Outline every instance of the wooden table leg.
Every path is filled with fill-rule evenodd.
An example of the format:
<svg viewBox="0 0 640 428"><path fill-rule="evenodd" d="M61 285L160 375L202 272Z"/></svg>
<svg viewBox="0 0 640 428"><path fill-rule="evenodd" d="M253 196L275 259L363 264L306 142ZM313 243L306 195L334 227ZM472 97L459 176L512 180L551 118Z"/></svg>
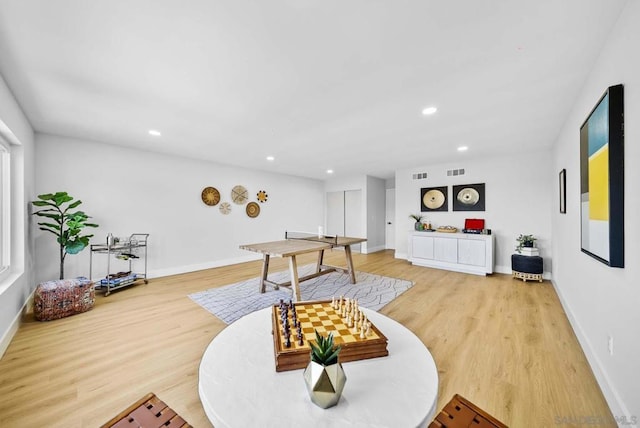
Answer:
<svg viewBox="0 0 640 428"><path fill-rule="evenodd" d="M316 273L318 273L320 272L322 267L323 261L324 250L320 250L318 254L318 257L316 269Z"/></svg>
<svg viewBox="0 0 640 428"><path fill-rule="evenodd" d="M293 290L296 302L301 300L300 294L298 274L297 268L297 264L295 255L291 255L289 264L290 266L291 286Z"/></svg>
<svg viewBox="0 0 640 428"><path fill-rule="evenodd" d="M348 270L352 284L355 284L356 282L355 272L353 264L352 257L351 249L350 245L345 245L344 249L345 253Z"/></svg>
<svg viewBox="0 0 640 428"><path fill-rule="evenodd" d="M263 257L263 263L261 277L259 286L259 290L261 293L265 293L265 280L267 280L270 255L268 254L264 254ZM279 287L275 286L276 290Z"/></svg>

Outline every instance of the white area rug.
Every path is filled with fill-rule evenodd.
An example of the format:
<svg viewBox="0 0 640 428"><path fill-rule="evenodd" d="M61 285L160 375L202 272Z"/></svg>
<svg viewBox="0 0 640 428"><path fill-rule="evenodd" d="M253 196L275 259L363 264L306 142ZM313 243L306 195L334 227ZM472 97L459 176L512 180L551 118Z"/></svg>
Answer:
<svg viewBox="0 0 640 428"><path fill-rule="evenodd" d="M358 299L361 306L377 311L414 285L410 281L386 277L363 272L356 272L356 284L351 284L348 275L340 272L334 272L312 279L300 283L301 300L315 300L330 299L334 296L343 296ZM249 313L269 306L278 303L280 299L288 300L292 298L292 292L290 288L281 287L278 291L268 285L265 293L259 293L259 278L256 277L245 281L188 295L192 300L223 321L229 324ZM290 281L289 271L275 272L269 275L269 280L280 283ZM311 264L299 267L299 277L305 276L313 272L315 265Z"/></svg>

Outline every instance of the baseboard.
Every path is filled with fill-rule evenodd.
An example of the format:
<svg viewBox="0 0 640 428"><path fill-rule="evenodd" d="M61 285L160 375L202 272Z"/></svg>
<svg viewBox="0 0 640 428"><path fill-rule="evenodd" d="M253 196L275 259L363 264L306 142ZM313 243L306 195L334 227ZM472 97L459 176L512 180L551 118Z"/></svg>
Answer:
<svg viewBox="0 0 640 428"><path fill-rule="evenodd" d="M0 340L0 359L3 357L7 349L18 330L22 322L23 315L29 314L33 312L33 301L34 297L35 289L30 295L23 305L22 309L17 313L12 322L10 326Z"/></svg>
<svg viewBox="0 0 640 428"><path fill-rule="evenodd" d="M393 258L400 259L408 260L408 254L406 253L401 253L397 251L396 251Z"/></svg>
<svg viewBox="0 0 640 428"><path fill-rule="evenodd" d="M363 253L364 254L368 254L377 252L382 251L383 251L387 248L383 245L379 246L377 246L369 248L368 246Z"/></svg>
<svg viewBox="0 0 640 428"><path fill-rule="evenodd" d="M621 399L614 386L603 367L601 362L593 350L591 343L585 334L579 323L574 316L573 312L553 279L552 284L558 296L565 313L585 355L596 379L613 415L618 418L631 415Z"/></svg>
<svg viewBox="0 0 640 428"><path fill-rule="evenodd" d="M258 254L248 254L250 255L234 258L226 259L203 263L173 267L164 269L150 270L147 277L152 278L161 277L174 275L202 270L219 267L237 264L257 260L261 260L262 256Z"/></svg>

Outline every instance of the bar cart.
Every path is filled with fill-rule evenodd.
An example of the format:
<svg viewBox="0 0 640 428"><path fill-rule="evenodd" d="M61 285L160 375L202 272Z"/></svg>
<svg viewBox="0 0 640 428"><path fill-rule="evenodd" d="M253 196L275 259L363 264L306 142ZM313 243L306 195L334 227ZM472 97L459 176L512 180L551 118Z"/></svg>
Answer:
<svg viewBox="0 0 640 428"><path fill-rule="evenodd" d="M93 266L93 254L107 254L107 274L104 278L95 282L96 288L105 290L105 296L109 295L111 291L133 285L142 281L146 284L148 283L147 274L147 261L148 233L133 233L128 238L118 239L109 235L107 239L107 243L95 244L91 244L90 249L90 265L89 278L92 278ZM128 261L128 272L112 272L112 256L116 257L122 260ZM139 270L134 272L134 261L136 268L143 263L144 271Z"/></svg>

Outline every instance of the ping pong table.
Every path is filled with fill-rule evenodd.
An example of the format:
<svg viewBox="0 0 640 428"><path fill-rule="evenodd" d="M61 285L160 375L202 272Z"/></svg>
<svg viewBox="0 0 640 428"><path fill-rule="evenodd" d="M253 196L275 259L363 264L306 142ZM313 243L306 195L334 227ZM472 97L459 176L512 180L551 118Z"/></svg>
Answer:
<svg viewBox="0 0 640 428"><path fill-rule="evenodd" d="M241 245L240 249L261 253L263 257L263 262L259 288L260 293L265 293L266 284L272 285L276 290L280 287L291 287L296 301L300 301L300 294L299 283L310 279L336 271L340 271L349 274L352 285L356 283L355 272L352 259L351 245L366 242L364 238L333 236L323 236L294 232L286 232L284 240L261 243ZM269 263L271 257L289 258L289 267L291 280L283 283L277 283L267 279L268 275ZM318 252L318 256L315 271L311 274L302 277L298 276L296 255ZM324 264L324 251L336 247L344 247L347 268Z"/></svg>

